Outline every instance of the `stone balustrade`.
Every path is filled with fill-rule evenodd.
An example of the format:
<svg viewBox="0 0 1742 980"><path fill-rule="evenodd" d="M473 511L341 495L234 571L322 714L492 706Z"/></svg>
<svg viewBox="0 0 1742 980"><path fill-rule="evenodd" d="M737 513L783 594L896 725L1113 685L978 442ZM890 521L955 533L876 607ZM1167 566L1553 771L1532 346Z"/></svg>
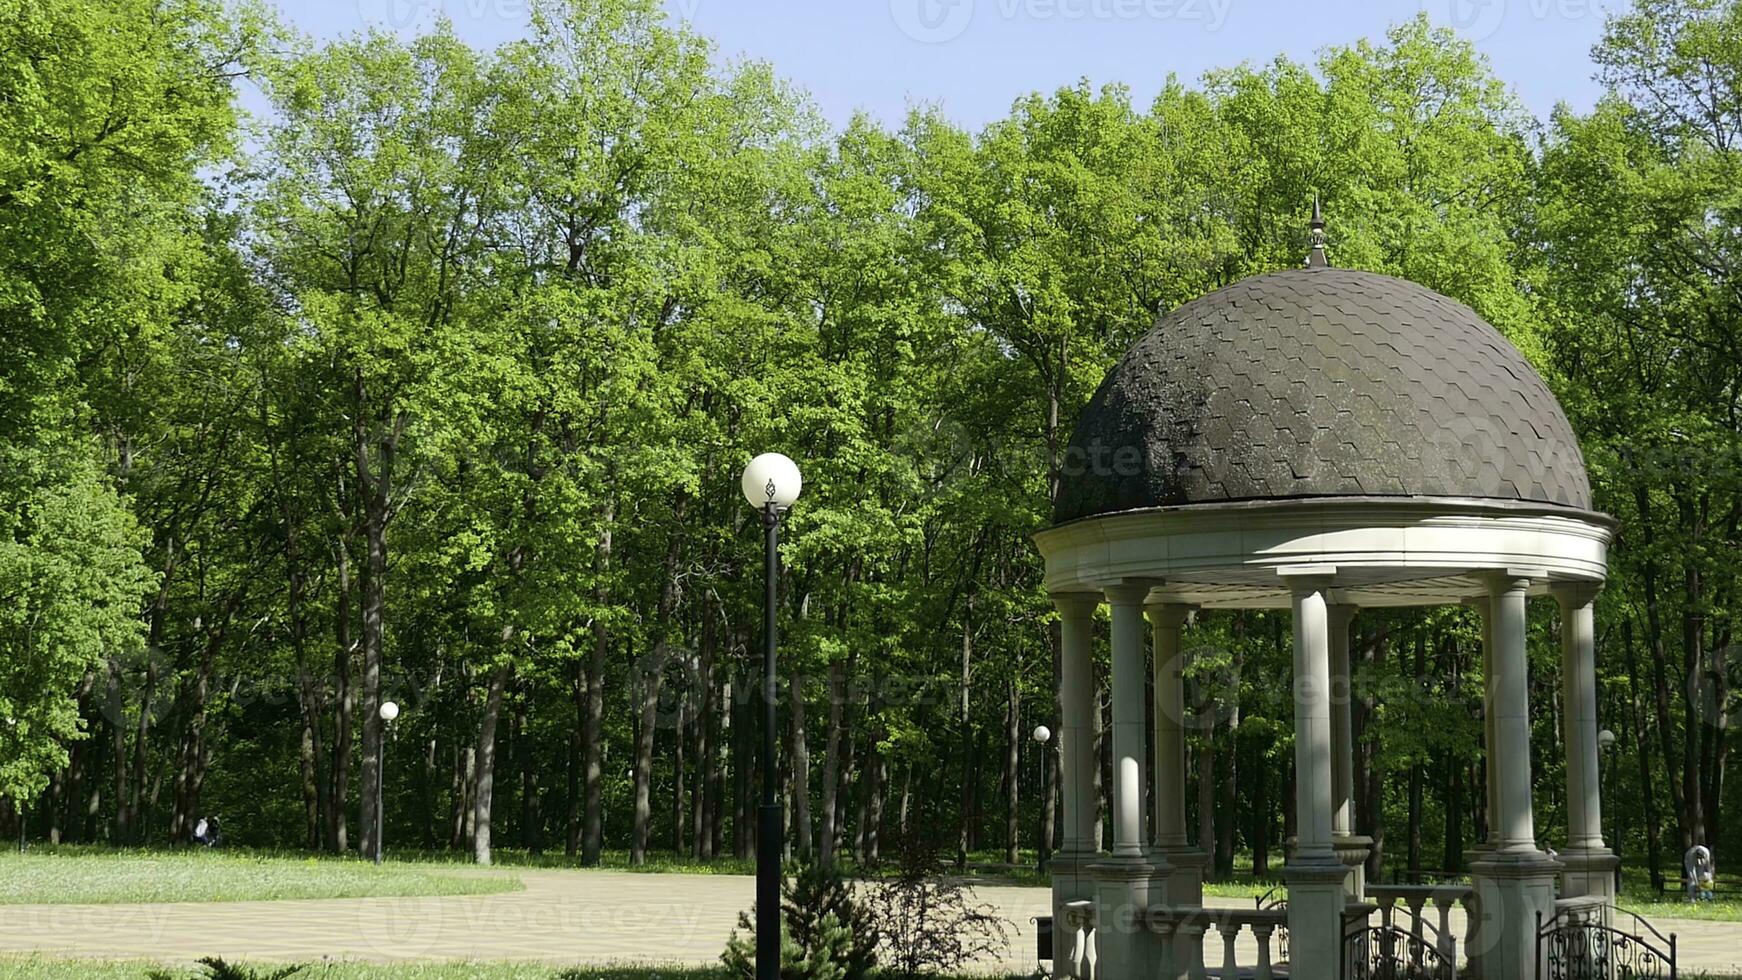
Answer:
<svg viewBox="0 0 1742 980"><path fill-rule="evenodd" d="M1288 975L1271 951L1279 933L1287 928L1287 909L1276 908L1252 909L1155 906L1148 910L1144 920L1148 929L1160 937L1165 966L1162 976L1182 980L1206 980L1210 977L1231 978L1250 976L1256 980L1269 980ZM1242 932L1249 932L1257 953L1249 967L1239 963L1238 946ZM1206 958L1220 963L1213 967L1206 964Z"/></svg>
<svg viewBox="0 0 1742 980"><path fill-rule="evenodd" d="M1383 928L1409 934L1411 967L1421 969L1422 949L1433 949L1436 961L1454 969L1459 959L1459 939L1451 927L1451 912L1461 904L1464 908L1468 933L1472 934L1479 917L1475 911L1475 890L1469 885L1446 883L1419 885L1394 884L1367 886L1367 897L1377 905ZM1465 937L1466 949L1469 944L1469 935Z"/></svg>

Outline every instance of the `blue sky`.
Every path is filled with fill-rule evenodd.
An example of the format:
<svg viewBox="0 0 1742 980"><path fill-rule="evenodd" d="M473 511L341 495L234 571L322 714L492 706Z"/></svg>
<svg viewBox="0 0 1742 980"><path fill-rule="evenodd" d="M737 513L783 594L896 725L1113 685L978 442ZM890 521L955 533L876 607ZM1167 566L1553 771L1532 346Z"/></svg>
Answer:
<svg viewBox="0 0 1742 980"><path fill-rule="evenodd" d="M724 55L768 60L786 78L806 89L829 119L838 125L857 109L897 122L913 101L936 102L957 122L975 128L1005 113L1014 99L1033 90L1049 90L1086 76L1097 84L1116 80L1130 85L1142 106L1170 72L1192 81L1207 69L1269 60L1280 53L1307 62L1323 47L1382 35L1388 26L1425 9L1436 23L1455 27L1472 39L1533 113L1544 118L1558 101L1587 109L1598 96L1589 56L1607 15L1626 0L664 0L670 11L716 41ZM410 34L444 13L472 44L491 45L525 32L527 0L280 0L290 21L316 37L333 37L375 26Z"/></svg>

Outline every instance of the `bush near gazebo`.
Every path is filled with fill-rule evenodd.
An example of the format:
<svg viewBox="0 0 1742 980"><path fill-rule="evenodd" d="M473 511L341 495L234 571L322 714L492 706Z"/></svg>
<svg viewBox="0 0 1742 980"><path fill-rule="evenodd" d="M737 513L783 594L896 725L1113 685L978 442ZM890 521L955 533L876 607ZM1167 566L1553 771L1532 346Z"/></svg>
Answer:
<svg viewBox="0 0 1742 980"><path fill-rule="evenodd" d="M879 931L869 909L857 902L851 885L836 868L805 861L782 884L782 961L781 980L864 980L876 965ZM739 914L738 930L734 930L720 959L734 975L753 980L756 974L756 941L753 909Z"/></svg>

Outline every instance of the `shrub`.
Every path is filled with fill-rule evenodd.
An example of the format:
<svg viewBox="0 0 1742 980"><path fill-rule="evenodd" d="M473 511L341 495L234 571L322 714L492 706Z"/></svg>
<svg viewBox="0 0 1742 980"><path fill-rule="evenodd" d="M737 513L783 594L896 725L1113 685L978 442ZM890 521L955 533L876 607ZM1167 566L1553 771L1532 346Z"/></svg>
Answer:
<svg viewBox="0 0 1742 980"><path fill-rule="evenodd" d="M233 966L220 958L209 957L198 960L204 969L199 980L282 980L300 973L307 968L303 965L295 965L276 968L268 972L262 972L243 966ZM149 980L175 980L172 974L161 970L151 970L146 975Z"/></svg>
<svg viewBox="0 0 1742 980"><path fill-rule="evenodd" d="M989 905L972 903L970 891L956 879L944 876L936 843L919 830L897 841L898 862L894 876L874 889L870 903L882 933L881 961L889 974L906 979L958 971L978 958L1002 952L1008 941L1007 923Z"/></svg>
<svg viewBox="0 0 1742 980"><path fill-rule="evenodd" d="M802 863L782 885L782 980L865 980L875 965L880 935L869 910L855 900L852 887L837 870L812 863ZM720 960L738 977L755 977L754 906L750 913L740 913L738 927L746 936L734 931Z"/></svg>

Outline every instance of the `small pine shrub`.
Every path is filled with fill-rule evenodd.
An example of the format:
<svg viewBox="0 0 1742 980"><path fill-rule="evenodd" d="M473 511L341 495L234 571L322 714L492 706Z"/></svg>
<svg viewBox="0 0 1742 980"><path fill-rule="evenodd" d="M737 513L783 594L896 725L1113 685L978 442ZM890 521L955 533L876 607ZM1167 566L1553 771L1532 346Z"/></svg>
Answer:
<svg viewBox="0 0 1742 980"><path fill-rule="evenodd" d="M781 980L866 980L875 966L880 937L871 912L856 900L850 883L837 870L806 862L782 884L781 959ZM756 942L753 910L741 914L721 960L734 975L751 980L755 975Z"/></svg>

